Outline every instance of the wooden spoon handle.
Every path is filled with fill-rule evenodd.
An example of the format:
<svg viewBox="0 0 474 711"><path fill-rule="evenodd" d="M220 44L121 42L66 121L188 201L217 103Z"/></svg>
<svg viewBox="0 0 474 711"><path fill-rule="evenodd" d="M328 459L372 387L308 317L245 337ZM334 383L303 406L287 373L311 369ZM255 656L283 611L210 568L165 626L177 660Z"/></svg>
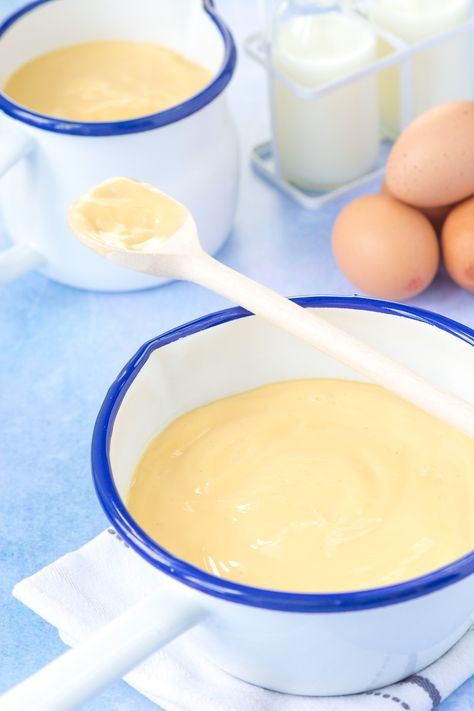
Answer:
<svg viewBox="0 0 474 711"><path fill-rule="evenodd" d="M465 401L437 387L414 372L360 341L351 335L268 288L241 274L203 253L198 256L182 257L173 267L176 277L192 281L220 294L311 345L349 367L371 381L381 385L430 414L451 425L467 435L474 438L474 407Z"/></svg>

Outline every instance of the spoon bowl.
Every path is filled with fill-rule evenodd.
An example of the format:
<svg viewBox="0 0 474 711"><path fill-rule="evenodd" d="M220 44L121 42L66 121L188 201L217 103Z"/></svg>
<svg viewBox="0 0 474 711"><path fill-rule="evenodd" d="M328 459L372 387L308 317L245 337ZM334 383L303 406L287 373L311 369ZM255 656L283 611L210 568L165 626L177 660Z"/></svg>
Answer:
<svg viewBox="0 0 474 711"><path fill-rule="evenodd" d="M204 251L201 246L195 221L187 208L153 186L124 177L115 177L94 187L74 202L68 212L69 225L76 236L85 246L113 262L121 266L145 273L165 275L168 270L166 261L160 265L159 256L203 255Z"/></svg>

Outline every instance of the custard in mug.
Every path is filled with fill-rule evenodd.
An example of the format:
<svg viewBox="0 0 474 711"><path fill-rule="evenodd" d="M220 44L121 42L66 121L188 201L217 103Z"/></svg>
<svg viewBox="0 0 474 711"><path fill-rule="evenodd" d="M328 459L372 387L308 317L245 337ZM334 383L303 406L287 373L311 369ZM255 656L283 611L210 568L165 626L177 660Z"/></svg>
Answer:
<svg viewBox="0 0 474 711"><path fill-rule="evenodd" d="M183 102L200 91L210 82L212 75L208 70L177 52L156 43L107 40L91 42L69 46L46 53L24 64L9 78L3 90L12 100L30 110L53 117L84 122L118 121L135 118L162 111Z"/></svg>
<svg viewBox="0 0 474 711"><path fill-rule="evenodd" d="M339 592L378 587L401 582L428 573L470 552L474 547L474 441L377 385L332 379L310 379L275 383L217 401L187 413L176 419L150 443L134 474L127 501L130 513L146 532L172 554L217 576L247 585L297 592Z"/></svg>

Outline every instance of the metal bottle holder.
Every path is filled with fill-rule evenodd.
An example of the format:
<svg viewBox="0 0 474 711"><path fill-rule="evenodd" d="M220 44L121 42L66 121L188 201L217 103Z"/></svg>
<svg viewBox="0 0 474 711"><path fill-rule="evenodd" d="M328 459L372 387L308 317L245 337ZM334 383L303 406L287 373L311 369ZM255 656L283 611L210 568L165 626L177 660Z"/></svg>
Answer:
<svg viewBox="0 0 474 711"><path fill-rule="evenodd" d="M380 74L383 70L399 66L399 82L400 124L401 129L407 126L413 118L412 97L412 59L418 55L451 39L471 34L474 42L474 15L462 24L414 44L408 44L399 37L375 26L377 41L383 40L393 49L392 53L376 60L372 63L336 80L329 82L314 89L304 87L282 73L271 64L272 50L271 43L260 34L255 34L247 38L245 45L246 53L266 71L270 106L271 139L256 145L251 152L251 162L257 173L273 185L281 190L303 207L310 210L315 210L358 188L362 188L384 173L385 163L393 141L388 135L387 128L382 125L377 160L373 169L361 177L330 190L320 192L302 189L286 180L281 171L276 136L276 120L275 79L281 81L295 96L308 101L322 97L362 78Z"/></svg>

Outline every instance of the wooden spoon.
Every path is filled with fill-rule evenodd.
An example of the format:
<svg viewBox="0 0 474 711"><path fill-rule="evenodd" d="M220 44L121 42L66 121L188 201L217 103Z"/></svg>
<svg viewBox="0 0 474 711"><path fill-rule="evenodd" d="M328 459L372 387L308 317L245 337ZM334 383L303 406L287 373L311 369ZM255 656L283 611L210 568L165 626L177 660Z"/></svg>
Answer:
<svg viewBox="0 0 474 711"><path fill-rule="evenodd" d="M220 294L329 355L373 382L377 383L469 436L474 437L474 407L465 401L437 387L414 372L365 344L344 331L282 296L214 259L204 252L199 240L196 224L185 206L149 185L126 178L117 177L109 179L91 190L72 205L69 211L69 222L74 233L85 245L118 265L156 276L192 281Z"/></svg>

